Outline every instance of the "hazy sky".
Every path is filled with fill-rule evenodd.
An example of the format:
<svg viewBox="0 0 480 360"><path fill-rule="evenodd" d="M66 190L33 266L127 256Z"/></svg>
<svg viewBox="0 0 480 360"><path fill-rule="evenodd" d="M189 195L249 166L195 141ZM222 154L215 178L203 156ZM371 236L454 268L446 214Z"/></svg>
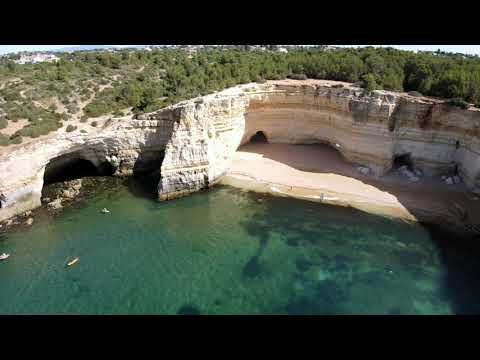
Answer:
<svg viewBox="0 0 480 360"><path fill-rule="evenodd" d="M56 50L62 48L76 46L78 45L0 45L0 54L23 51L41 51ZM121 47L127 47L132 45L116 45L114 46Z"/></svg>
<svg viewBox="0 0 480 360"><path fill-rule="evenodd" d="M480 55L480 45L337 45L340 46L346 46L350 47L367 46L390 47L406 50L410 50L414 51L421 50L435 51L438 49L449 52Z"/></svg>
<svg viewBox="0 0 480 360"><path fill-rule="evenodd" d="M457 52L469 54L475 54L480 55L480 45L369 45L372 46L389 46L401 49L414 51L419 50L430 50L434 51L439 48L444 51L453 52ZM22 51L35 51L54 50L65 47L69 47L73 45L0 45L0 54ZM368 46L366 45L337 45L340 46L347 46L351 47L364 46ZM129 46L131 45L115 45L119 47Z"/></svg>

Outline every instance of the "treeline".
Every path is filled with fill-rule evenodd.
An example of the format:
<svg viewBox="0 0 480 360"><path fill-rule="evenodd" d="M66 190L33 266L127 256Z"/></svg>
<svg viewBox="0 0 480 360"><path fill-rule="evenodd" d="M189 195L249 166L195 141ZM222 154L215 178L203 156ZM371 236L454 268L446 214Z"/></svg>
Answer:
<svg viewBox="0 0 480 360"><path fill-rule="evenodd" d="M26 116L35 128L23 131L26 135L30 133L40 134L60 126L61 119L52 113L40 113L28 105L33 101L56 95L72 114L77 111L77 103L72 103L73 95L80 96L81 101L91 101L84 109L85 117L94 117L109 114L117 117L124 113L119 111L130 107L134 113L149 112L183 100L217 91L239 84L286 78L301 79L311 78L353 82L369 91L379 89L402 91L450 99L452 104L462 106L467 102L480 106L480 58L439 52L433 53L416 53L387 48L332 49L316 48L291 50L287 53L270 50L262 50L232 49L208 49L192 54L186 51L167 49L108 52L80 52L62 55L57 63L18 65L10 61L0 62L0 83L5 79L21 78L22 84L5 86L0 91L0 97L7 114L0 123L4 127L6 121ZM48 122L35 124L40 116ZM100 85L109 85L101 92Z"/></svg>
<svg viewBox="0 0 480 360"><path fill-rule="evenodd" d="M363 48L361 49L344 49L327 51L314 49L292 51L288 53L231 50L223 51L217 50L201 51L193 56L181 51L138 52L134 55L124 54L108 54L109 60L88 55L91 61L114 67L118 66L118 61L127 64L145 64L145 70L139 75L131 77L110 91L101 95L86 108L92 116L128 106L139 112L150 111L186 99L216 91L238 84L258 81L289 78L298 79L326 79L356 83L370 91L378 89L415 92L425 95L446 98L459 98L479 106L480 102L480 59L439 53L422 53L418 54L389 48Z"/></svg>

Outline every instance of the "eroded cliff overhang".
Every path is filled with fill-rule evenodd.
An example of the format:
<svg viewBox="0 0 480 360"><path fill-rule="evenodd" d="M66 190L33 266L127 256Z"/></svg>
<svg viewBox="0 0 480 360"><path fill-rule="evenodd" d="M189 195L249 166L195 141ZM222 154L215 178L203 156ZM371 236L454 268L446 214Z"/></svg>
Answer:
<svg viewBox="0 0 480 360"><path fill-rule="evenodd" d="M87 134L74 134L64 133L13 148L0 156L0 192L3 196L0 220L39 206L45 168L52 159L74 153L96 164L108 162L113 166L115 175L130 175L138 168L151 170L148 165L150 160L160 167L161 177L158 186L159 199L171 199L215 184L228 169L232 156L240 144L246 142L259 131L265 134L269 142L303 144L322 142L330 143L338 149L348 161L370 167L378 177L391 168L394 157L407 153L419 168L432 175L449 169L456 165L470 188L475 191L480 185L480 145L479 141L480 113L476 110L464 110L443 104L440 100L413 97L407 94L382 91L367 92L350 84L327 81L298 81L288 80L236 86L220 92L182 102L149 114L144 114L135 119L131 117L110 120L105 126Z"/></svg>

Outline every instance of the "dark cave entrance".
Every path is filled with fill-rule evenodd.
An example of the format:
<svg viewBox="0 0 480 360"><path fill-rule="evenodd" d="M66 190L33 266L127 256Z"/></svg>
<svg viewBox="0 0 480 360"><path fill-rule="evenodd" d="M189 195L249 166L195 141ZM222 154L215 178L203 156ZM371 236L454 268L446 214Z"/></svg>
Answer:
<svg viewBox="0 0 480 360"><path fill-rule="evenodd" d="M259 144L263 143L264 144L268 143L268 140L264 132L262 131L257 131L250 139L250 143Z"/></svg>
<svg viewBox="0 0 480 360"><path fill-rule="evenodd" d="M410 152L405 154L397 155L394 158L394 160L393 165L394 169L398 169L398 168L403 166L407 166L408 169L412 171L413 169L413 163Z"/></svg>
<svg viewBox="0 0 480 360"><path fill-rule="evenodd" d="M114 170L110 163L105 161L97 167L90 161L74 155L75 154L66 154L53 159L46 165L44 176L44 185L72 180L86 177L99 176L109 176L113 175Z"/></svg>
<svg viewBox="0 0 480 360"><path fill-rule="evenodd" d="M161 150L145 151L141 153L135 162L133 168L133 176L127 179L125 183L128 187L129 190L133 195L157 201L158 197L158 185L161 178L161 174L160 170L165 156L165 150Z"/></svg>

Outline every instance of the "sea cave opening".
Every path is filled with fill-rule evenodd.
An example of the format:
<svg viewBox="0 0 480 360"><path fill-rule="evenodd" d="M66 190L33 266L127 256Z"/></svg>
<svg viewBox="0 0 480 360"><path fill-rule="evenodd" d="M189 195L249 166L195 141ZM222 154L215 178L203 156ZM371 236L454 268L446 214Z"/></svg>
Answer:
<svg viewBox="0 0 480 360"><path fill-rule="evenodd" d="M250 139L250 143L259 144L264 144L268 143L268 140L264 132L262 131L257 131Z"/></svg>
<svg viewBox="0 0 480 360"><path fill-rule="evenodd" d="M141 153L135 162L133 168L133 176L125 180L130 192L135 195L141 197L153 200L158 199L158 185L161 178L161 168L165 155L164 149L160 150L155 150L145 151Z"/></svg>
<svg viewBox="0 0 480 360"><path fill-rule="evenodd" d="M105 161L98 166L96 166L90 161L73 154L66 154L53 159L46 165L44 176L44 185L88 177L95 176L110 176L113 174L114 170L111 164Z"/></svg>
<svg viewBox="0 0 480 360"><path fill-rule="evenodd" d="M394 158L393 165L394 169L397 169L403 166L408 166L406 167L410 170L413 170L413 163L410 152L405 154L397 155Z"/></svg>

